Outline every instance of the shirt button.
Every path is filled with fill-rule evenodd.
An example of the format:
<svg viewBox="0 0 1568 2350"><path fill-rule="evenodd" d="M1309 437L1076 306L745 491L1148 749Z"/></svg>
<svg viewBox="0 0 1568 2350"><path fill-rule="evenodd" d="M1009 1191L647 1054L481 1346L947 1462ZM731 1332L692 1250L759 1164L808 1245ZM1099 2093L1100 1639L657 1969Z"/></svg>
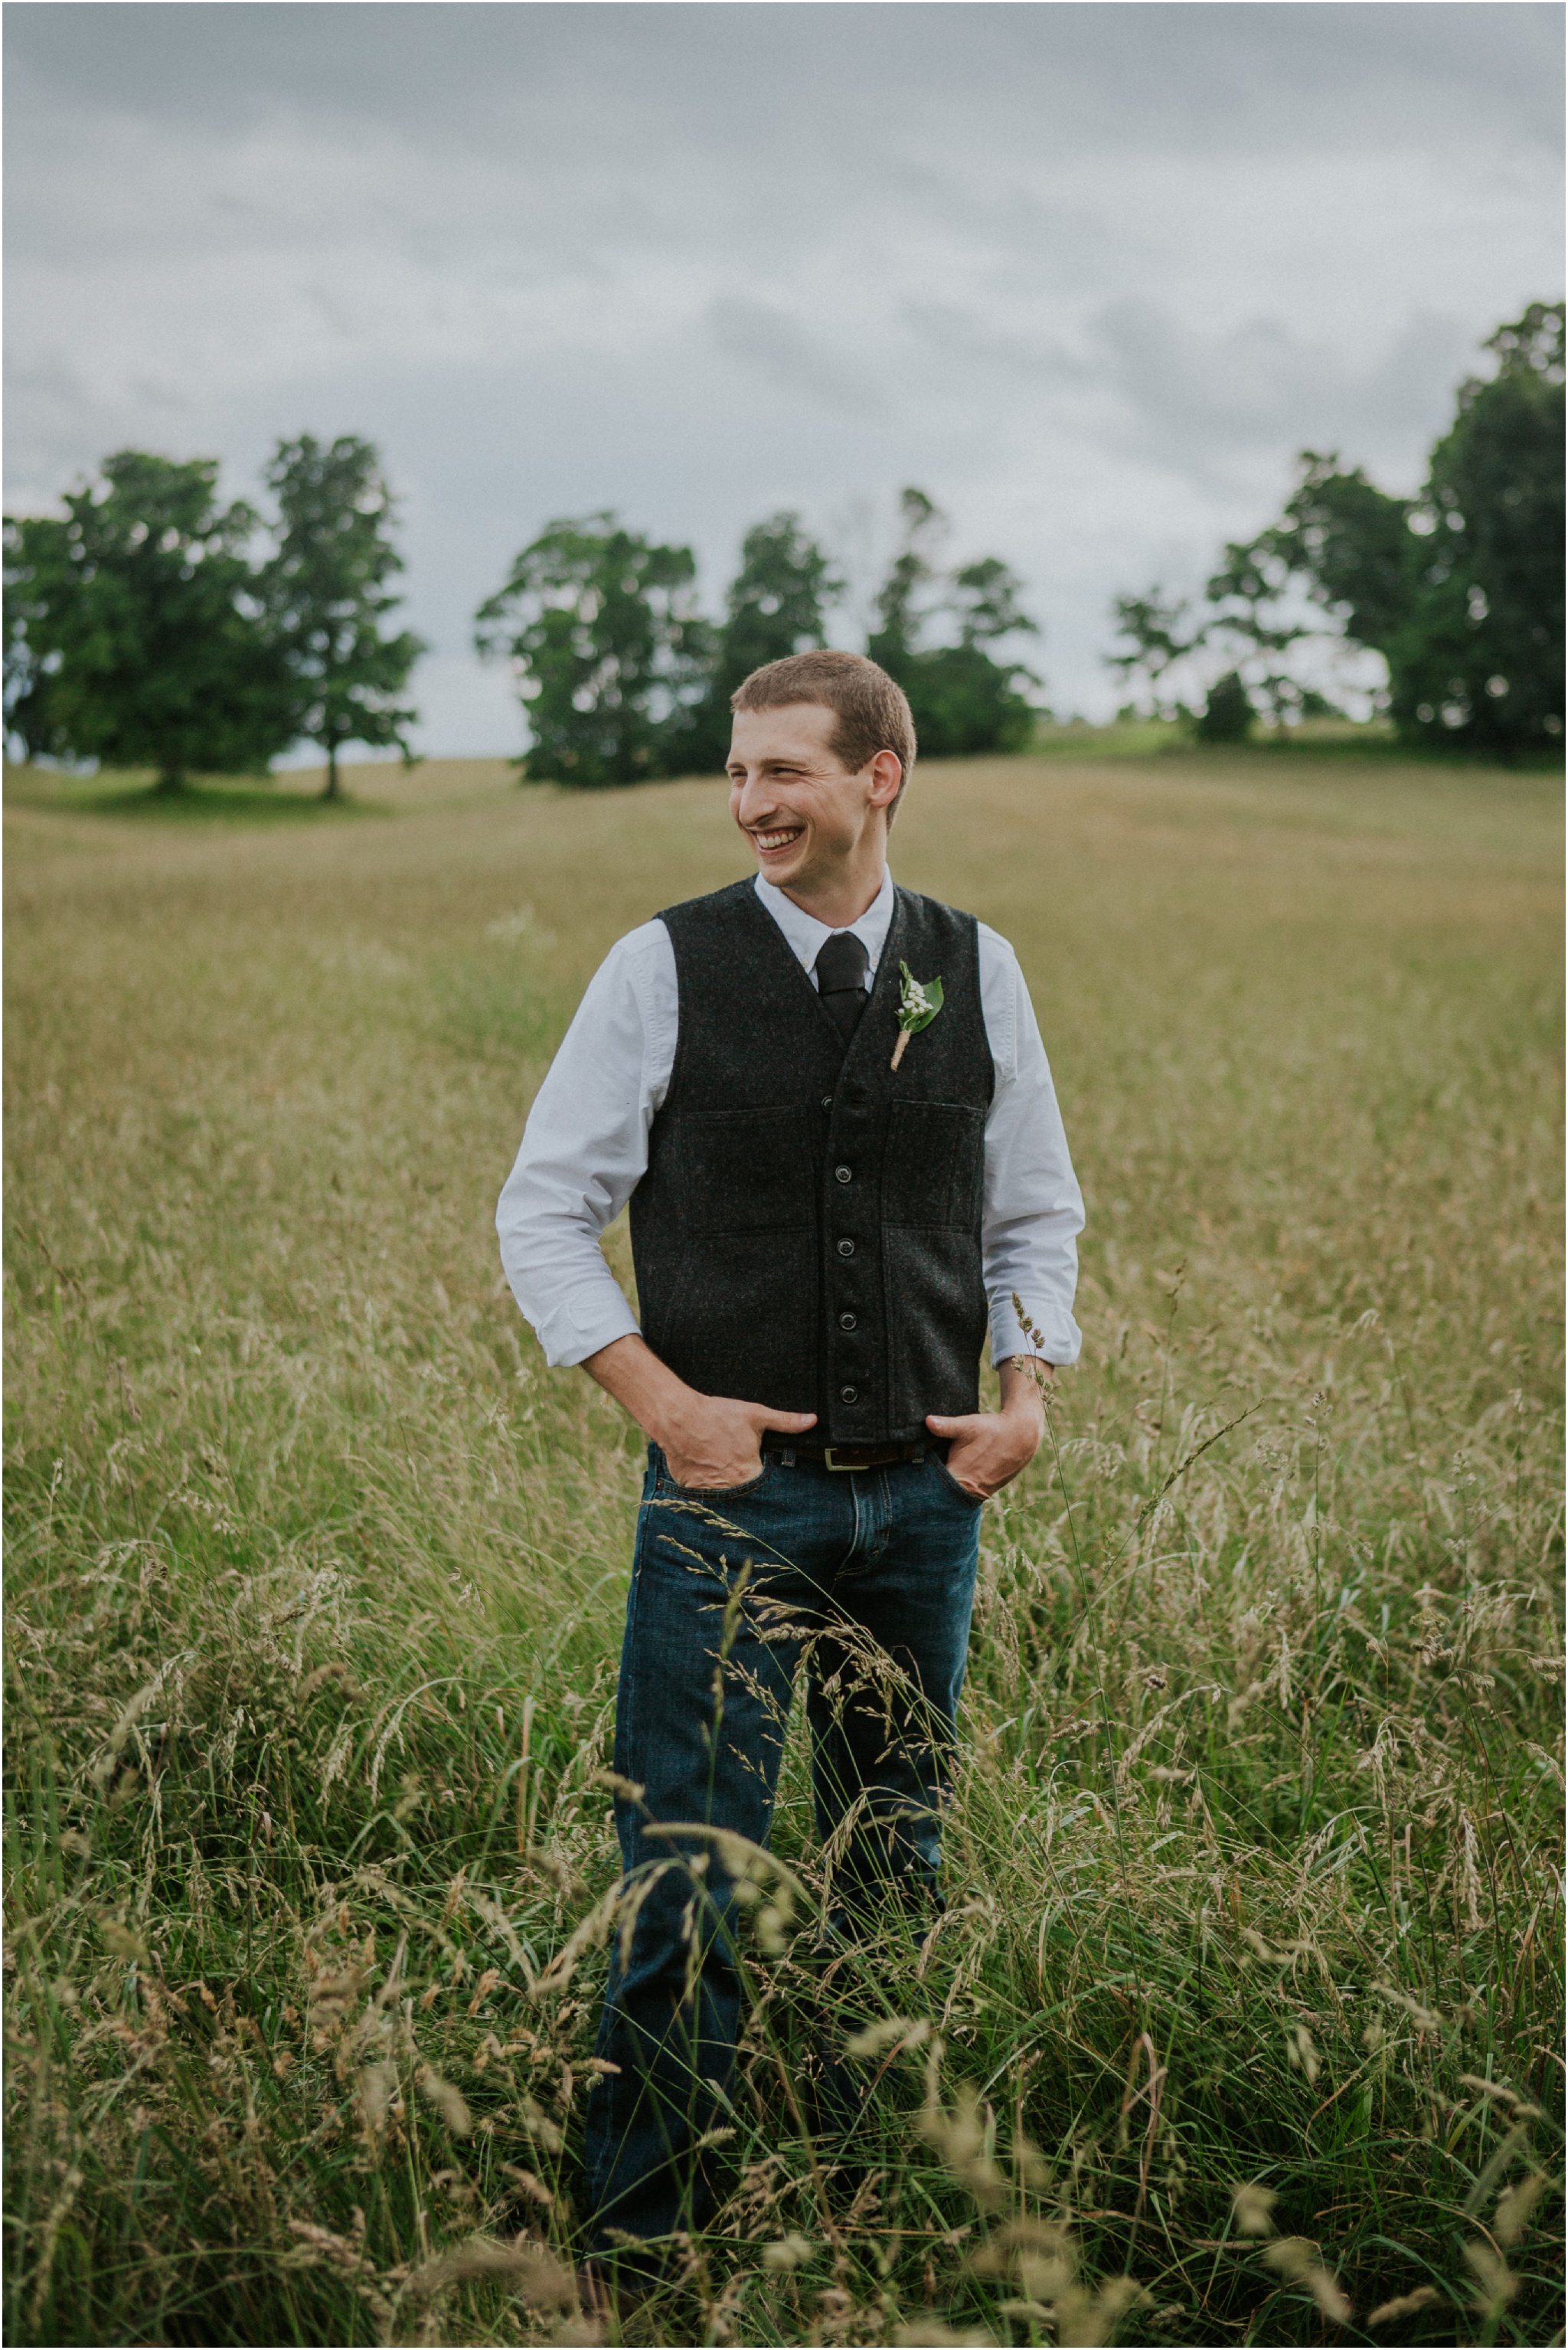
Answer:
<svg viewBox="0 0 1568 2350"><path fill-rule="evenodd" d="M852 1257L855 1253L855 1242L850 1239L841 1239L837 1243L837 1253L844 1258Z"/></svg>
<svg viewBox="0 0 1568 2350"><path fill-rule="evenodd" d="M852 1331L857 1326L857 1317L853 1312L844 1312L838 1317L840 1328L847 1332Z"/></svg>
<svg viewBox="0 0 1568 2350"><path fill-rule="evenodd" d="M822 1097L821 1106L824 1110L831 1110L833 1104L833 1096Z"/></svg>
<svg viewBox="0 0 1568 2350"><path fill-rule="evenodd" d="M846 1386L840 1388L840 1399L846 1405L853 1405L857 1399L857 1389L852 1386Z"/></svg>
<svg viewBox="0 0 1568 2350"><path fill-rule="evenodd" d="M852 1179L852 1170L846 1165L839 1165L835 1170L836 1180L842 1184L847 1184Z"/></svg>

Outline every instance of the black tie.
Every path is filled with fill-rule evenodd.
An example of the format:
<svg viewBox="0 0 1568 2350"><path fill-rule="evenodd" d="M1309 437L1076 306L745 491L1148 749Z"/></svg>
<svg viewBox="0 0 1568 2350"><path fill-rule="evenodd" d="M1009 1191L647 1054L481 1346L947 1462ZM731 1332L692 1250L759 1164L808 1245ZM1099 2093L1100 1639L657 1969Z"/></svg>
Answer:
<svg viewBox="0 0 1568 2350"><path fill-rule="evenodd" d="M867 1001L864 981L868 963L868 953L861 940L851 931L842 931L832 934L821 947L815 966L822 1003L840 1030L847 1045Z"/></svg>

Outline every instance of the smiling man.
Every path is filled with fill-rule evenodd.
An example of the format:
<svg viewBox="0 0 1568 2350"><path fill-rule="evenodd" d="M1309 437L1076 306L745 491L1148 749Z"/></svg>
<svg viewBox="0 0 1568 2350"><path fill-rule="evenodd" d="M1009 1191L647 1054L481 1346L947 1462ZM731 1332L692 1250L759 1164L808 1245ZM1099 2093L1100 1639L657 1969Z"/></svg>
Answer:
<svg viewBox="0 0 1568 2350"><path fill-rule="evenodd" d="M730 810L757 858L756 877L670 909L618 942L594 979L536 1099L497 1215L506 1274L552 1365L579 1365L622 1403L650 1439L618 1686L615 1759L629 1930L616 1934L598 2054L608 2065L588 2105L587 2156L597 2250L659 2238L701 2225L712 2203L701 2140L723 2117L741 2005L738 1923L755 1886L735 1881L711 1837L659 1834L670 1823L724 1830L766 1845L794 1679L804 1671L827 1890L820 1935L841 1950L939 1905L940 1824L967 1649L981 1503L1030 1461L1043 1435L1042 1381L1079 1351L1072 1308L1082 1207L1031 1002L1012 949L975 919L892 884L887 838L917 752L909 702L887 673L861 656L820 650L759 669L734 694ZM641 1329L598 1250L600 1231L629 1199ZM826 2128L851 2120L857 2085L830 2047L818 2106ZM1002 1409L979 1410L978 1364L988 1324ZM1015 1296L1044 1350L1032 1357Z"/></svg>

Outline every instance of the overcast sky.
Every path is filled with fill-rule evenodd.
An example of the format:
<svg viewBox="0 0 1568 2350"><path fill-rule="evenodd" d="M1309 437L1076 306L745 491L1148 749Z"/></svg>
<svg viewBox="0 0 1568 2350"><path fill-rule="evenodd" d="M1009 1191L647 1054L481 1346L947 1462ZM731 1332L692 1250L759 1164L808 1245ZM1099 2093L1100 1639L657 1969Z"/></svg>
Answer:
<svg viewBox="0 0 1568 2350"><path fill-rule="evenodd" d="M1560 287L1562 9L1536 5L30 5L7 7L9 504L41 507L116 447L220 456L228 490L250 494L273 441L302 431L369 434L402 494L411 619L435 649L417 675L430 753L514 751L522 734L508 685L470 653L471 612L547 519L608 505L648 532L692 543L715 609L744 527L781 505L796 506L867 583L885 551L898 488L916 482L951 515L953 559L997 552L1017 567L1046 637L1038 660L1056 707L1106 712L1107 602L1117 590L1203 576L1218 546L1277 511L1299 447L1337 448L1392 489L1410 489L1482 336Z"/></svg>

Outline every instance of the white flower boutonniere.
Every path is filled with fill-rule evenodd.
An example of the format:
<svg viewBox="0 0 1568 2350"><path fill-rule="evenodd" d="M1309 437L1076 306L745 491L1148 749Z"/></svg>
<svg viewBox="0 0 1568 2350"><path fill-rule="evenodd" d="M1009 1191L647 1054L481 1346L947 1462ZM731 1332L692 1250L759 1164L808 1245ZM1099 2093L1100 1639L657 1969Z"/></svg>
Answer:
<svg viewBox="0 0 1568 2350"><path fill-rule="evenodd" d="M900 962L902 980L898 1014L899 1034L890 1062L891 1070L898 1069L911 1035L927 1026L940 1014L943 1002L942 982L940 975L923 983L914 978L906 961Z"/></svg>

